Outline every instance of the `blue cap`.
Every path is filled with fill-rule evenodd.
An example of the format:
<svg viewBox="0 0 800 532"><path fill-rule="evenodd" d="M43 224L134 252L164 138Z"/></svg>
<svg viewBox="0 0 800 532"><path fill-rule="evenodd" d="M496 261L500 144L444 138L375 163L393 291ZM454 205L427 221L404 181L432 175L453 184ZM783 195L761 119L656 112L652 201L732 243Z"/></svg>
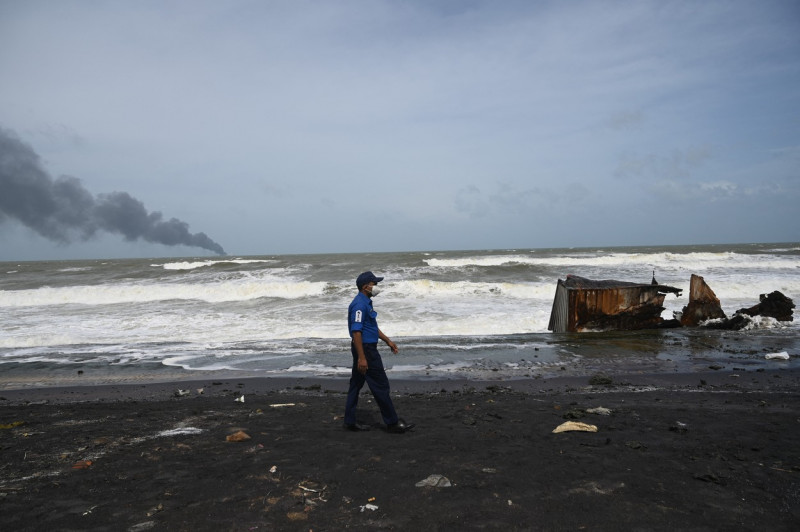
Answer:
<svg viewBox="0 0 800 532"><path fill-rule="evenodd" d="M378 277L374 275L370 270L359 275L356 281L356 284L359 290L364 286L371 282L378 283L384 279L384 277Z"/></svg>

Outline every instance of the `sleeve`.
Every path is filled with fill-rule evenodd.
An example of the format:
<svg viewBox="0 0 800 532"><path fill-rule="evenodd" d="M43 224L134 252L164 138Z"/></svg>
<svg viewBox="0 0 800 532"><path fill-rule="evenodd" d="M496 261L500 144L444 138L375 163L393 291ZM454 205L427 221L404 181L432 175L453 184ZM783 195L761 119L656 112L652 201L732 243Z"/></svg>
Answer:
<svg viewBox="0 0 800 532"><path fill-rule="evenodd" d="M350 333L363 330L364 320L366 312L363 305L354 305L350 310Z"/></svg>

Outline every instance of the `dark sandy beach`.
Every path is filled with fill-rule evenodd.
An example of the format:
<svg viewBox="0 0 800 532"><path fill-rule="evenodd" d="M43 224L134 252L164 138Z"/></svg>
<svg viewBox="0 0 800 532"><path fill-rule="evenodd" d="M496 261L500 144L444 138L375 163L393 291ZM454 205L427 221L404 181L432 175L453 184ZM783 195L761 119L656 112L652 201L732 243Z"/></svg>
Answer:
<svg viewBox="0 0 800 532"><path fill-rule="evenodd" d="M553 530L796 530L800 520L800 373L787 369L743 373L719 372L688 374L534 379L505 382L424 381L393 383L398 411L417 428L403 435L386 433L365 387L360 406L360 421L372 425L370 432L354 433L343 430L341 417L347 380L301 380L251 379L0 391L0 504L3 530L453 530L494 529ZM567 420L597 426L597 432L552 432ZM442 475L438 486L417 486L432 475ZM226 441L239 430L250 437L243 442ZM586 412L599 406L611 411L607 414Z"/></svg>

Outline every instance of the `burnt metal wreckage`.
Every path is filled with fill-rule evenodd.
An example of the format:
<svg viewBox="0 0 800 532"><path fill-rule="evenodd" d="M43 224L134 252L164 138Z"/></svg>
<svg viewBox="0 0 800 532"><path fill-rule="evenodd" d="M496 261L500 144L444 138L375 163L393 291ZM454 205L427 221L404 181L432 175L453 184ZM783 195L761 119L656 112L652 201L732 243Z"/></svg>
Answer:
<svg viewBox="0 0 800 532"><path fill-rule="evenodd" d="M665 309L663 305L667 293L673 293L680 298L682 289L660 284L656 281L654 272L652 281L648 284L611 280L593 280L569 274L565 280L558 279L548 330L555 332L577 332L623 330L633 330L701 326L710 328L738 330L746 327L754 316L768 316L780 321L792 321L794 304L791 299L777 291L760 295L760 303L752 307L738 310L729 319L725 314L717 297L701 276L691 275L689 302L673 319L666 320L660 316Z"/></svg>

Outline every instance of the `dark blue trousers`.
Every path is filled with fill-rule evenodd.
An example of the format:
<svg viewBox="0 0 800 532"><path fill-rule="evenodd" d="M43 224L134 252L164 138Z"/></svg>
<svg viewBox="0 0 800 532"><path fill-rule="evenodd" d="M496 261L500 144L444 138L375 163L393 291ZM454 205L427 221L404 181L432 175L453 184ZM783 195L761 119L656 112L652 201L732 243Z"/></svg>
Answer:
<svg viewBox="0 0 800 532"><path fill-rule="evenodd" d="M363 347L368 366L367 374L363 375L357 369L358 358L355 346L351 341L351 351L353 358L352 374L350 380L345 412L344 423L350 425L356 423L356 409L360 391L366 381L380 410L384 423L390 425L397 423L398 419L390 394L390 385L376 343L363 343Z"/></svg>

